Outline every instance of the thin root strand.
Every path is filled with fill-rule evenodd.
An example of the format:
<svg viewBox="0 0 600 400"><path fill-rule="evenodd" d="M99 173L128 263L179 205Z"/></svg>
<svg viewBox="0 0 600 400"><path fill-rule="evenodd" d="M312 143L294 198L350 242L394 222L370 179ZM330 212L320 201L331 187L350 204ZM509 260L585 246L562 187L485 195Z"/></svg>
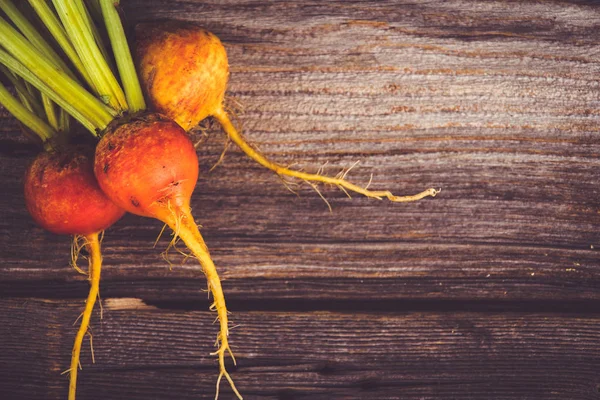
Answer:
<svg viewBox="0 0 600 400"><path fill-rule="evenodd" d="M225 339L221 338L220 342L220 346L218 350L210 355L218 355L220 371L219 375L217 379L216 388L216 393L215 400L218 400L220 383L223 376L226 378L229 383L231 388L239 399L243 400L242 396L237 389L231 377L227 371L225 365L225 352L229 353L235 366L236 364L237 366L235 358L231 349L229 346L226 337Z"/></svg>
<svg viewBox="0 0 600 400"><path fill-rule="evenodd" d="M333 212L331 204L329 202L323 195L318 188L317 184L309 181L307 180L303 180L314 189L320 197L326 204L327 205L330 212Z"/></svg>
<svg viewBox="0 0 600 400"><path fill-rule="evenodd" d="M209 173L212 172L224 161L226 154L230 147L232 142L228 137L227 139L222 152L219 158L215 164L209 169Z"/></svg>
<svg viewBox="0 0 600 400"><path fill-rule="evenodd" d="M213 354L218 355L220 372L217 382L217 392L216 396L218 397L219 385L222 377L225 376L236 396L241 400L243 399L226 369L224 358L226 352L231 353L228 342L228 314L220 279L207 247L193 218L189 209L185 210L179 210L179 213L172 213L170 209L165 211L165 215L161 215L161 219L168 224L175 233L187 246L198 260L206 277L209 289L214 299L210 307L211 310L216 311L219 324L219 332L217 336L217 342L218 350Z"/></svg>
<svg viewBox="0 0 600 400"><path fill-rule="evenodd" d="M95 358L93 349L92 336L89 327L90 320L96 300L99 295L99 288L101 272L101 264L102 260L101 256L99 234L95 233L86 236L85 241L89 255L89 272L90 288L86 302L84 311L81 316L81 324L76 336L73 346L71 359L71 363L69 371L70 377L68 400L75 400L78 370L81 369L80 357L81 347L85 334L90 334L90 343L92 354L92 361L95 362Z"/></svg>
<svg viewBox="0 0 600 400"><path fill-rule="evenodd" d="M84 236L79 235L75 235L71 244L71 265L79 274L85 275L89 277L87 272L83 271L78 265L77 260L78 260L82 250L86 245L86 241Z"/></svg>
<svg viewBox="0 0 600 400"><path fill-rule="evenodd" d="M349 171L355 167L357 163L339 174L335 177L321 176L323 168L320 168L317 174L312 174L300 171L292 170L269 160L265 157L253 146L247 142L234 126L228 116L225 110L220 109L213 116L218 120L229 137L251 158L263 166L274 171L281 176L287 176L303 180L310 184L319 194L325 200L314 184L311 182L328 184L361 194L370 198L381 199L386 198L393 202L411 202L420 200L426 197L435 197L440 191L430 188L414 195L400 196L393 195L390 191L376 191L361 187L350 182L345 179Z"/></svg>

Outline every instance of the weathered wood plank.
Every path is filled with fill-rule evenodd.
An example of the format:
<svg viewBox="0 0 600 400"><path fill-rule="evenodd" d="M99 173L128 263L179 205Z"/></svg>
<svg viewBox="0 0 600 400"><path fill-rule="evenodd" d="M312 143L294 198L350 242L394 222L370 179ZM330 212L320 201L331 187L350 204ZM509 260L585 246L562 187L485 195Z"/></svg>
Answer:
<svg viewBox="0 0 600 400"><path fill-rule="evenodd" d="M468 245L429 245L412 242L402 244L392 243L346 244L268 244L236 242L224 247L212 245L212 253L221 270L228 299L239 302L264 299L327 299L331 300L432 299L562 300L599 300L597 258L593 252L524 247ZM202 299L206 283L199 266L189 260L184 266L174 265L172 270L159 258L158 251L143 243L145 249L132 252L128 247L110 247L117 239L107 238L101 290L109 296L130 296L135 294L149 300L174 300L185 301ZM0 282L0 290L4 295L27 296L31 293L47 296L84 298L87 288L85 278L66 265L67 243L63 243L61 250L53 253L60 268L45 268L43 258L32 259L17 268L3 271Z"/></svg>
<svg viewBox="0 0 600 400"><path fill-rule="evenodd" d="M366 184L373 172L375 185L408 194L433 185L444 190L436 199L401 205L346 197L331 187L323 190L335 210L331 215L317 194L302 186L299 199L286 191L277 179L232 148L221 167L209 174L223 147L223 136L216 126L209 126L209 139L198 149L202 172L193 206L222 277L235 324L231 339L240 364L233 375L247 399L441 399L598 399L599 384L600 216L598 181L600 174L600 82L600 7L597 2L477 1L412 2L402 1L206 1L122 0L130 24L164 18L198 21L222 38L229 53L232 74L228 95L245 106L239 117L248 138L272 158L314 171L327 161L330 174L361 160L350 178ZM161 224L128 215L106 234L103 278L104 320L93 319L95 366L85 346L79 398L212 399L216 374L215 359L209 355L216 332L206 299L204 278L191 259L183 267L176 256L172 272L160 255L169 238L152 247ZM0 255L0 398L65 399L67 379L59 373L66 369L75 330L72 324L82 307L87 283L68 266L69 241L36 229L24 210L20 179L35 149L20 136L15 123L0 109ZM136 296L156 306L114 297Z"/></svg>
<svg viewBox="0 0 600 400"><path fill-rule="evenodd" d="M203 172L193 206L223 277L231 298L379 298L598 299L600 273L599 246L600 206L597 183L600 172L598 129L600 118L600 50L599 43L600 8L591 2L478 2L468 1L426 2L312 2L162 1L123 1L130 23L167 18L197 20L221 36L229 52L232 73L229 94L245 105L242 120L248 137L269 156L313 171L328 160L331 174L360 160L362 165L349 175L356 181L366 183L373 172L375 185L408 194L433 185L444 190L436 199L401 205L356 198L351 200L332 188L324 191L334 208L333 215L309 188L301 188L302 198L293 197L274 177L232 149L220 169L207 174L222 149L222 134L213 126L210 138L199 151ZM85 286L68 265L68 240L50 235L33 226L23 206L20 179L33 148L17 135L16 125L5 116L0 121L0 176L5 190L0 199L0 254L0 290L8 295L28 296L32 290L47 296L81 297ZM155 250L150 248L160 228L159 224L129 216L106 234L103 291L116 296L193 298L204 285L196 267L168 269L158 252L168 243L164 239Z"/></svg>
<svg viewBox="0 0 600 400"><path fill-rule="evenodd" d="M232 330L232 340L238 363L234 378L247 399L330 399L334 398L411 399L466 398L473 399L596 399L598 395L598 371L600 367L600 326L598 317L549 313L308 313L263 313L246 312L233 314L233 321L240 326ZM155 309L136 299L105 299L102 321L96 313L92 323L95 361L93 365L87 340L83 350L78 399L109 398L150 399L212 399L217 367L210 354L216 327L212 323L214 316L207 312ZM74 330L72 324L81 307L77 302L34 299L0 299L0 357L20 361L0 364L0 392L9 398L47 399L64 398L68 380L59 374L67 367ZM230 391L223 385L223 399L231 398Z"/></svg>

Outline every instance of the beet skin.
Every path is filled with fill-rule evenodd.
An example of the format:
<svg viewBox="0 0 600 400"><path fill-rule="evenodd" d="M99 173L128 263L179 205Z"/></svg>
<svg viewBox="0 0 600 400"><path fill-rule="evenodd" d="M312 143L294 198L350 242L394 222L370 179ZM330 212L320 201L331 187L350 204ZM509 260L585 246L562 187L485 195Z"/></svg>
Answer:
<svg viewBox="0 0 600 400"><path fill-rule="evenodd" d="M93 172L93 156L80 148L70 148L60 152L43 152L34 160L27 170L24 182L25 201L28 211L36 222L45 229L57 234L86 235L99 232L108 228L124 214L124 210L113 203L102 191L98 185Z"/></svg>
<svg viewBox="0 0 600 400"><path fill-rule="evenodd" d="M138 71L143 88L154 109L174 120L188 132L201 121L222 108L229 75L229 68L226 50L219 39L213 34L194 25L178 21L159 24L141 24L136 27Z"/></svg>
<svg viewBox="0 0 600 400"><path fill-rule="evenodd" d="M148 114L134 117L110 127L97 145L94 171L101 188L114 202L127 211L138 215L162 219L174 210L189 210L189 201L198 179L198 160L194 146L185 131L173 121L158 114Z"/></svg>

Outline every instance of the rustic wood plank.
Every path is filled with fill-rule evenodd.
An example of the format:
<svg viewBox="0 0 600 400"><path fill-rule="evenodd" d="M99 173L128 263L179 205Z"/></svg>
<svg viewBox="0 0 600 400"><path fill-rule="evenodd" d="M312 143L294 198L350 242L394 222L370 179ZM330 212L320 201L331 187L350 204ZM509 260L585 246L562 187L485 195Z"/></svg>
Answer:
<svg viewBox="0 0 600 400"><path fill-rule="evenodd" d="M237 327L232 332L232 342L239 362L233 376L247 399L329 399L333 398L412 399L465 398L474 399L598 399L600 353L597 344L600 339L599 317L553 313L414 313L329 313L245 312L232 315ZM148 399L212 399L217 367L210 355L215 331L213 316L206 312L159 309L148 306L138 299L105 299L102 321L96 312L92 322L94 351L96 363L92 364L87 340L83 350L78 399L111 398ZM64 398L68 380L59 374L67 367L74 330L72 324L82 305L76 302L35 299L2 299L0 303L0 357L19 361L11 364L0 363L0 392L9 398L47 399ZM231 398L231 392L224 387L223 399Z"/></svg>
<svg viewBox="0 0 600 400"><path fill-rule="evenodd" d="M248 138L272 158L314 171L328 161L329 174L361 161L350 177L365 184L373 172L375 185L408 194L433 185L444 190L436 199L401 205L353 198L328 187L323 191L334 208L333 214L310 188L300 187L301 198L291 195L276 179L233 148L217 171L207 172L222 151L223 137L217 126L207 124L209 137L198 150L202 171L193 206L219 269L233 317L232 342L240 363L233 375L247 399L442 399L598 399L599 388L600 204L598 193L600 104L600 7L595 1L452 1L436 2L384 1L210 1L122 0L130 24L166 18L199 21L225 42L231 62L230 104L242 103L239 117ZM210 353L216 331L206 297L204 279L197 265L173 257L173 269L159 256L169 238L152 247L161 225L128 215L106 234L103 278L104 320L95 313L93 324L96 365L91 365L89 347L84 348L79 398L212 399L217 369ZM71 324L82 309L87 283L68 266L69 239L47 234L33 224L24 210L20 179L36 148L19 135L16 124L0 109L0 179L4 186L0 207L0 398L65 399L67 380L59 375L67 366L75 329ZM143 300L116 298L132 295Z"/></svg>
<svg viewBox="0 0 600 400"><path fill-rule="evenodd" d="M366 183L373 172L375 185L407 194L433 185L444 190L438 198L413 204L391 204L359 198L349 199L334 189L324 190L335 211L330 214L318 195L303 187L300 198L293 197L274 177L232 149L221 168L208 175L208 169L222 151L223 136L215 126L209 129L211 137L199 151L203 172L193 206L223 277L229 297L241 300L245 298L440 298L597 300L599 296L600 262L598 257L600 220L597 179L600 175L599 106L600 50L598 46L600 8L592 2L481 2L467 1L427 2L316 2L152 1L123 1L130 24L162 18L197 20L222 37L229 52L232 71L229 95L240 101L246 110L240 116L248 137L269 156L313 171L328 160L331 174L360 160L362 165L350 174L355 181ZM27 296L33 291L49 296L80 297L86 286L68 265L68 240L50 235L33 226L22 205L20 178L35 150L18 135L16 125L2 113L0 174L5 190L0 202L3 217L0 221L0 290L10 296ZM193 299L204 284L196 266L169 270L159 254L168 241L162 240L157 251L150 248L161 226L129 215L106 234L103 290L114 296Z"/></svg>
<svg viewBox="0 0 600 400"><path fill-rule="evenodd" d="M326 299L330 300L431 299L563 300L599 300L597 257L589 251L571 251L541 248L458 245L427 245L410 242L403 244L282 244L238 243L228 247L212 246L213 256L221 269L228 300L240 302L264 299ZM143 243L147 248L131 253L128 247L120 247L118 255L112 244L116 239L107 237L105 263L103 270L102 291L110 296L130 296L137 293L147 300L177 299L183 301L202 299L206 283L199 266L189 261L182 267L176 264L171 271L159 258L158 251ZM43 296L84 298L87 288L85 278L66 265L67 242L54 255L60 268L45 268L42 257L26 262L32 269L19 268L3 271L0 290L4 295L26 296L32 292ZM494 260L484 264L481 260Z"/></svg>

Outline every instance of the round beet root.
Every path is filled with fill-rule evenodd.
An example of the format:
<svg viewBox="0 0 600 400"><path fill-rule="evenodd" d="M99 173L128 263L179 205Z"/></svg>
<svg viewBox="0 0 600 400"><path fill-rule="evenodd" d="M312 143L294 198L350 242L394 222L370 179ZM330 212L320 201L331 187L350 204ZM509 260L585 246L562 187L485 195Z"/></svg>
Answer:
<svg viewBox="0 0 600 400"><path fill-rule="evenodd" d="M132 118L110 127L96 147L95 173L101 189L119 206L134 214L162 219L174 210L189 210L189 201L198 179L198 159L193 144L184 130L173 121L158 114L148 114Z"/></svg>
<svg viewBox="0 0 600 400"><path fill-rule="evenodd" d="M28 211L36 222L42 227L53 233L75 235L86 235L103 231L123 216L125 211L112 202L101 190L95 178L93 170L93 157L90 152L79 148L69 148L59 152L43 152L35 159L26 171L24 183L25 200Z"/></svg>
<svg viewBox="0 0 600 400"><path fill-rule="evenodd" d="M215 114L222 106L228 80L229 72L227 53L218 37L208 31L191 24L183 24L179 21L160 24L141 24L136 27L138 68L143 88L154 109L174 120L187 131L209 116Z"/></svg>

